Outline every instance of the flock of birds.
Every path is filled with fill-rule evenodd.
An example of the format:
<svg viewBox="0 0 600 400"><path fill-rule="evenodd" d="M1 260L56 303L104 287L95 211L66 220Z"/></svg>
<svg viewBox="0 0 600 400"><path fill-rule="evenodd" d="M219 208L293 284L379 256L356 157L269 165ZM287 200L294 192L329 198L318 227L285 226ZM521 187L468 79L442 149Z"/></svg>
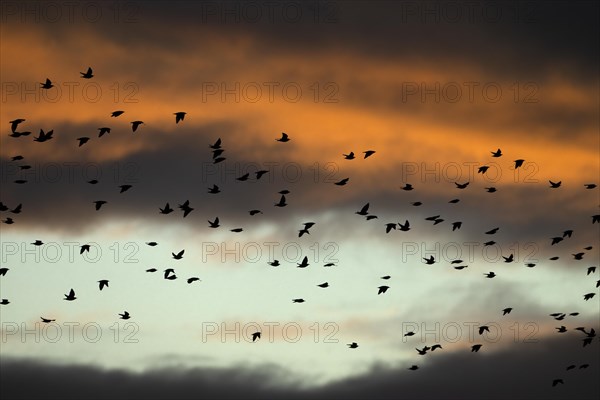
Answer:
<svg viewBox="0 0 600 400"><path fill-rule="evenodd" d="M225 160L221 137L208 147L212 150L213 163L218 164ZM10 137L17 138L29 136L31 131L18 131L19 126L26 121L23 117L9 121L11 130ZM393 230L404 232L410 231L412 227L409 221L403 222L389 222L384 224L386 235ZM589 345L596 336L594 328L576 327L582 334L583 347ZM370 203L365 203L355 214L362 216L368 221L378 219L378 216L370 213ZM42 143L53 139L54 131L40 129L39 135L34 138L35 142ZM0 211L17 215L22 212L23 207L21 203L11 208L0 202ZM553 246L572 236L573 230L569 229L550 239ZM438 349L443 349L440 343L415 349L419 355L423 356ZM277 192L281 197L274 203L274 207L284 207L288 205L286 197L291 191L284 190ZM194 210L188 199L178 206L184 219ZM306 222L298 232L298 237L308 234L316 222ZM177 276L173 268L166 268L163 273L163 278L167 280L176 280ZM158 207L160 214L168 215L175 211L167 201L164 207ZM439 214L424 219L437 225L446 221ZM77 299L75 290L71 288L64 296L64 300L73 302ZM450 262L457 271L468 267L461 259ZM179 111L174 113L176 125L185 120L186 112ZM209 228L215 229L221 227L219 217L207 221ZM98 127L98 139L111 132L111 127ZM131 124L131 130L135 133L145 122L135 119ZM285 144L292 140L286 132L274 140ZM567 317L566 313L558 312L549 315L559 322ZM471 182L455 182L456 189L465 191ZM222 192L220 187L214 183L207 193L216 195ZM88 68L86 72L81 72L81 78L90 79L94 77L92 68ZM98 280L99 291L109 287L109 279ZM92 138L85 136L76 139L79 147L88 143ZM425 265L432 265L438 262L433 255L422 260ZM95 210L100 211L107 201L103 200L94 200ZM55 86L49 78L40 87L46 91ZM379 285L377 295L384 294L390 289L390 285ZM356 157L354 152L342 153L343 160L354 160ZM255 180L260 180L269 170L259 170L254 173ZM561 188L562 182L549 180L549 188L556 189ZM185 253L185 249L172 254L173 260L181 260ZM461 229L463 221L455 221L450 224L453 231ZM306 255L296 267L305 268L310 265ZM126 111L116 110L109 114L111 118L121 117ZM514 170L524 166L525 159L515 159ZM347 177L333 183L339 187L347 184L351 178ZM133 185L125 184L118 186L121 194L131 189ZM491 152L491 157L496 158L504 156L500 148ZM496 227L484 233L491 238L499 231L500 227ZM502 256L505 263L515 262L514 254ZM481 336L489 332L489 326L479 326L478 332ZM365 160L377 153L373 150L367 150L362 153ZM126 320L132 317L127 310L118 314L120 318ZM556 378L551 381L553 387L564 383L564 378ZM250 172L236 178L240 182L250 180ZM583 260L584 251L572 254L574 260ZM80 249L80 255L90 250L90 244L83 244ZM478 168L478 174L485 174L490 166L483 165ZM471 352L477 352L484 346L479 343L471 346ZM405 191L411 191L415 189L412 184L406 183L401 189ZM591 216L592 224L600 223L600 214ZM513 307L508 307L501 310L503 317L513 311ZM10 161L15 162L24 160L23 155L14 155ZM584 184L585 189L592 190L598 188L595 183ZM247 211L252 216L263 213L259 208ZM592 299L596 293L590 292L583 295L585 301ZM587 276L596 273L596 267L592 266L587 268ZM493 270L484 274L486 278L491 279L497 276ZM9 225L15 223L12 217L6 217L2 222ZM275 259L267 263L274 267L281 266L279 260ZM201 279L195 276L187 278L187 283L191 284ZM5 276L10 269L3 266L0 270L0 276ZM351 349L356 349L360 346L356 341L346 345ZM255 332L252 336L253 342L261 338L261 332ZM562 325L555 330L561 334L569 330ZM55 319L40 317L43 323L53 323ZM493 193L497 191L497 187L485 187L486 192ZM304 298L293 298L292 303L305 303ZM490 246L497 243L493 240L486 240L483 246ZM229 230L235 233L243 232L243 228L236 227ZM416 208L424 204L419 200L410 204ZM31 243L37 247L44 244L40 239ZM19 184L28 183L26 179L18 179L13 182ZM404 332L405 337L415 336L415 331ZM316 285L321 288L329 288L329 282ZM31 169L30 165L18 165L21 170ZM0 304L5 305L11 304L8 299L1 299ZM577 366L573 364L566 367L566 371L574 370ZM460 203L459 197L449 201L450 204ZM408 369L414 371L419 369L419 365L412 365ZM526 263L525 267L534 268L536 263ZM157 272L157 268L150 268L145 271L151 273ZM157 242L145 242L149 246L158 246ZM387 281L392 278L389 274L380 278ZM588 368L590 364L581 364L578 369ZM86 182L93 185L98 184L97 179ZM324 267L333 267L335 263L326 263ZM571 312L568 316L577 316L579 312ZM592 246L586 246L584 250L592 250ZM557 260L559 256L554 256L549 260ZM594 287L600 287L600 279Z"/></svg>

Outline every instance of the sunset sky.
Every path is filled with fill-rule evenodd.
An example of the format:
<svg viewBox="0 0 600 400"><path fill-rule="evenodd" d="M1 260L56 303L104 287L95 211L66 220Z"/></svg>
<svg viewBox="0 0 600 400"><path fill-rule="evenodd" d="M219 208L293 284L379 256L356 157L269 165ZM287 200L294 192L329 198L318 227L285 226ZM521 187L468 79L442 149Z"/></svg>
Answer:
<svg viewBox="0 0 600 400"><path fill-rule="evenodd" d="M593 2L399 1L188 1L58 2L2 1L0 12L0 202L0 268L9 268L0 278L0 344L0 393L3 398L370 398L527 399L598 398L599 337L583 347L587 332L600 329L599 272L600 207L599 5ZM225 160L215 164L211 147L220 138ZM386 232L386 224L408 222L411 230ZM35 143L40 131L55 131L51 140ZM188 200L193 210L185 219L178 206ZM416 350L436 344L443 347L420 356ZM20 118L16 131L32 133L15 137L10 122ZM178 279L163 279L166 268L173 268ZM370 220L355 213L368 203ZM306 222L316 223L300 238L298 232ZM174 211L166 216L158 212L167 202ZM274 207L286 189L286 207ZM186 112L184 120L175 124L175 112ZM208 224L218 216L221 226L212 230ZM98 281L107 279L110 286L99 291ZM73 287L77 300L63 300ZM259 169L269 171L258 181L254 175ZM297 269L305 255L310 266ZM133 133L131 121L144 121ZM93 201L107 201L97 212ZM48 78L55 87L39 88ZM292 140L279 143L283 131ZM207 193L215 183L222 192ZM82 78L89 66L94 77ZM119 185L132 185L121 194Z"/></svg>

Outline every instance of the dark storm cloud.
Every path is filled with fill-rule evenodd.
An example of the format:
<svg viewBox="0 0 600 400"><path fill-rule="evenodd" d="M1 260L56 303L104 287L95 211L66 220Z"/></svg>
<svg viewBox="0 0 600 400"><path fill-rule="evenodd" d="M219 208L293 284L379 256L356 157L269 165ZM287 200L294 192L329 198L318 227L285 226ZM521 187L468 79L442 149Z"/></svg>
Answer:
<svg viewBox="0 0 600 400"><path fill-rule="evenodd" d="M161 398L258 398L365 399L408 399L412 398L435 399L562 399L566 398L595 399L600 393L598 381L592 378L599 370L597 361L599 350L597 341L585 348L581 347L580 335L574 333L562 338L547 338L535 343L518 343L502 351L491 352L493 344L486 344L479 353L471 353L468 348L450 353L432 353L415 361L421 368L415 372L405 369L413 363L395 367L375 364L368 373L312 388L299 387L283 370L270 366L250 368L214 368L168 369L158 368L137 374L118 370L102 370L91 366L59 365L31 360L3 358L0 391L4 399L55 398L59 399L102 398L156 399ZM552 380L562 378L565 384L552 387ZM572 364L577 365L574 370L566 371L566 367ZM353 351L368 351L368 347L362 346ZM588 369L579 369L580 364L589 364Z"/></svg>

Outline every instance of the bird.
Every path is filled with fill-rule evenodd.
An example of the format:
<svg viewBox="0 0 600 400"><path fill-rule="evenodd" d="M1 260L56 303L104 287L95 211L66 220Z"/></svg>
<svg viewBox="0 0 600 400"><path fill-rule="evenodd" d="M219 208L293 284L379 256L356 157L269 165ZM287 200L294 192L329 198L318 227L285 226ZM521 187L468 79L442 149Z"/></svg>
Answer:
<svg viewBox="0 0 600 400"><path fill-rule="evenodd" d="M355 159L355 157L354 152L350 152L349 154L342 154L346 160L351 160Z"/></svg>
<svg viewBox="0 0 600 400"><path fill-rule="evenodd" d="M179 122L184 120L184 118L187 113L185 112L175 112L174 114L176 118L175 122L176 122L177 125Z"/></svg>
<svg viewBox="0 0 600 400"><path fill-rule="evenodd" d="M216 150L221 148L221 142L222 144L221 138L218 138L214 144L208 146L212 149Z"/></svg>
<svg viewBox="0 0 600 400"><path fill-rule="evenodd" d="M346 185L350 178L345 178L337 182L334 182L335 185L342 186Z"/></svg>
<svg viewBox="0 0 600 400"><path fill-rule="evenodd" d="M11 213L17 214L21 213L22 209L22 205L21 203L17 205L14 209L10 210Z"/></svg>
<svg viewBox="0 0 600 400"><path fill-rule="evenodd" d="M14 222L12 218L8 217L6 219L2 221L3 223L8 224L13 224Z"/></svg>
<svg viewBox="0 0 600 400"><path fill-rule="evenodd" d="M400 223L397 224L400 231L409 231L410 229L410 225L408 220L406 220L404 224L404 225Z"/></svg>
<svg viewBox="0 0 600 400"><path fill-rule="evenodd" d="M488 278L493 278L497 275L492 271L488 273L483 274Z"/></svg>
<svg viewBox="0 0 600 400"><path fill-rule="evenodd" d="M498 190L494 187L485 187L486 191L489 193L493 193L497 191Z"/></svg>
<svg viewBox="0 0 600 400"><path fill-rule="evenodd" d="M305 268L309 266L310 264L308 262L308 258L309 257L305 256L302 261L302 262L297 265L297 268Z"/></svg>
<svg viewBox="0 0 600 400"><path fill-rule="evenodd" d="M461 270L468 267L467 265L462 265L460 266L455 266L454 269L459 270Z"/></svg>
<svg viewBox="0 0 600 400"><path fill-rule="evenodd" d="M565 230L563 233L563 238L567 237L571 238L573 233L573 230ZM590 250L592 249L588 249L586 250Z"/></svg>
<svg viewBox="0 0 600 400"><path fill-rule="evenodd" d="M436 216L427 217L424 219L430 221L434 221L438 219L441 216L439 215L434 215Z"/></svg>
<svg viewBox="0 0 600 400"><path fill-rule="evenodd" d="M356 342L352 342L352 343L346 345L350 348L353 349L354 349L359 347L357 343Z"/></svg>
<svg viewBox="0 0 600 400"><path fill-rule="evenodd" d="M260 178L269 172L270 171L266 170L257 170L259 171L255 171L255 175L257 180L262 179Z"/></svg>
<svg viewBox="0 0 600 400"><path fill-rule="evenodd" d="M131 318L129 312L127 311L125 311L122 313L117 314L122 318L120 319L127 320Z"/></svg>
<svg viewBox="0 0 600 400"><path fill-rule="evenodd" d="M122 185L119 186L120 190L120 193L123 193L128 190L132 187L132 185L126 184Z"/></svg>
<svg viewBox="0 0 600 400"><path fill-rule="evenodd" d="M585 253L581 252L577 253L571 255L573 256L575 260L582 260Z"/></svg>
<svg viewBox="0 0 600 400"><path fill-rule="evenodd" d="M271 262L268 262L268 264L274 267L280 266L280 264L278 260L276 259Z"/></svg>
<svg viewBox="0 0 600 400"><path fill-rule="evenodd" d="M593 189L597 187L597 185L595 184L584 184L585 188L588 189Z"/></svg>
<svg viewBox="0 0 600 400"><path fill-rule="evenodd" d="M562 241L563 239L563 237L554 237L550 239L552 240L551 245L552 245L556 244Z"/></svg>
<svg viewBox="0 0 600 400"><path fill-rule="evenodd" d="M123 114L126 111L118 110L117 111L113 111L110 116L113 117L117 117Z"/></svg>
<svg viewBox="0 0 600 400"><path fill-rule="evenodd" d="M596 267L594 266L589 266L587 270L587 274L585 275L589 275L595 272L596 271Z"/></svg>
<svg viewBox="0 0 600 400"><path fill-rule="evenodd" d="M324 264L324 267L330 267L335 266L335 263L328 263Z"/></svg>
<svg viewBox="0 0 600 400"><path fill-rule="evenodd" d="M431 265L435 263L435 258L432 254L429 258L424 258L423 256L423 259L427 265Z"/></svg>
<svg viewBox="0 0 600 400"><path fill-rule="evenodd" d="M324 283L317 285L318 287L325 288L329 287L329 286L328 282L324 282Z"/></svg>
<svg viewBox="0 0 600 400"><path fill-rule="evenodd" d="M11 160L14 161L19 161L24 159L24 157L20 155L15 156L11 157Z"/></svg>
<svg viewBox="0 0 600 400"><path fill-rule="evenodd" d="M497 151L493 152L493 151L491 152L492 156L493 157L497 158L502 156L502 153L500 148L498 148Z"/></svg>
<svg viewBox="0 0 600 400"><path fill-rule="evenodd" d="M513 262L514 258L514 254L511 253L508 257L507 257L502 256L502 259L503 257L505 263L509 263Z"/></svg>
<svg viewBox="0 0 600 400"><path fill-rule="evenodd" d="M410 370L414 371L420 368L416 365L412 365L412 366L407 369Z"/></svg>
<svg viewBox="0 0 600 400"><path fill-rule="evenodd" d="M239 233L243 231L243 228L233 228L235 229L231 229L230 231L235 233Z"/></svg>
<svg viewBox="0 0 600 400"><path fill-rule="evenodd" d="M40 317L42 321L42 322L47 323L55 322L57 320L53 319L49 319L42 317Z"/></svg>
<svg viewBox="0 0 600 400"><path fill-rule="evenodd" d="M303 229L299 230L299 235L297 236L302 237L303 235L304 234L310 234L309 229L316 224L313 222L306 222L308 223L303 223L304 227Z"/></svg>
<svg viewBox="0 0 600 400"><path fill-rule="evenodd" d="M41 88L46 90L51 88L54 87L51 80L48 77L45 82L46 83L41 83Z"/></svg>
<svg viewBox="0 0 600 400"><path fill-rule="evenodd" d="M510 307L508 307L502 310L503 311L503 315L511 314L509 313L514 309Z"/></svg>
<svg viewBox="0 0 600 400"><path fill-rule="evenodd" d="M220 155L224 153L225 149L219 148L220 149L216 149L212 150L212 156L213 160L217 159Z"/></svg>
<svg viewBox="0 0 600 400"><path fill-rule="evenodd" d="M76 299L75 295L75 291L71 288L69 294L65 294L65 299L63 300L72 301Z"/></svg>
<svg viewBox="0 0 600 400"><path fill-rule="evenodd" d="M178 205L179 208L184 212L183 217L184 218L195 209L189 206L190 203L189 200L187 200L182 204Z"/></svg>
<svg viewBox="0 0 600 400"><path fill-rule="evenodd" d="M412 185L407 183L406 183L404 187L401 188L401 189L406 191L410 191L414 189Z"/></svg>
<svg viewBox="0 0 600 400"><path fill-rule="evenodd" d="M364 159L365 159L371 156L376 153L376 152L372 150L368 150L363 152L365 155L364 154Z"/></svg>
<svg viewBox="0 0 600 400"><path fill-rule="evenodd" d="M81 78L88 79L94 77L92 68L90 67L89 66L87 70L84 74L84 72L80 72L81 76Z"/></svg>
<svg viewBox="0 0 600 400"><path fill-rule="evenodd" d="M443 349L441 345L439 344L434 344L431 348L432 353L434 350L440 348L438 349Z"/></svg>
<svg viewBox="0 0 600 400"><path fill-rule="evenodd" d="M163 274L164 279L170 279L168 278L173 275L170 275L175 273L173 272L175 272L173 268L168 268L164 270L164 276Z"/></svg>
<svg viewBox="0 0 600 400"><path fill-rule="evenodd" d="M386 275L384 276L383 276L379 279L389 280L391 277L392 276Z"/></svg>
<svg viewBox="0 0 600 400"><path fill-rule="evenodd" d="M172 258L176 260L179 260L183 258L183 253L184 255L185 250L182 250L176 254L174 253L172 253Z"/></svg>
<svg viewBox="0 0 600 400"><path fill-rule="evenodd" d="M9 268L3 267L4 268L0 268L0 276L5 276L6 274L9 270Z"/></svg>
<svg viewBox="0 0 600 400"><path fill-rule="evenodd" d="M415 332L414 331L410 331L406 333L405 332L404 337L408 337L416 335L415 334Z"/></svg>
<svg viewBox="0 0 600 400"><path fill-rule="evenodd" d="M88 137L78 137L80 138L75 139L79 141L78 147L80 147L89 141L91 139Z"/></svg>
<svg viewBox="0 0 600 400"><path fill-rule="evenodd" d="M285 207L287 205L285 195L282 195L279 201L280 202L273 204L277 207Z"/></svg>
<svg viewBox="0 0 600 400"><path fill-rule="evenodd" d="M427 346L426 346L422 349L420 349L416 348L417 351L419 355L426 355L428 350L430 350L431 349Z"/></svg>
<svg viewBox="0 0 600 400"><path fill-rule="evenodd" d="M236 180L241 181L247 181L249 177L249 173L247 173L237 178L236 179Z"/></svg>
<svg viewBox="0 0 600 400"><path fill-rule="evenodd" d="M208 221L210 225L209 227L212 228L218 228L220 226L219 223L219 219L217 216L214 221L211 222L209 219Z"/></svg>
<svg viewBox="0 0 600 400"><path fill-rule="evenodd" d="M454 231L461 228L462 224L462 222L458 221L457 222L453 222L452 225L452 231Z"/></svg>
<svg viewBox="0 0 600 400"><path fill-rule="evenodd" d="M459 189L464 189L468 186L470 182L468 182L460 184L456 182L455 183L456 187Z"/></svg>
<svg viewBox="0 0 600 400"><path fill-rule="evenodd" d="M170 213L174 211L170 206L168 202L167 202L164 208L160 208L159 206L160 214L165 214L165 215Z"/></svg>
<svg viewBox="0 0 600 400"><path fill-rule="evenodd" d="M368 211L370 204L371 203L366 203L361 209L361 210L355 212L355 214L362 215L360 216L364 216L368 215Z"/></svg>
<svg viewBox="0 0 600 400"><path fill-rule="evenodd" d="M549 179L550 187L551 188L559 188L561 185L562 181L554 182L550 180Z"/></svg>
<svg viewBox="0 0 600 400"><path fill-rule="evenodd" d="M529 268L532 268L536 266L536 264L534 263L526 263L525 266Z"/></svg>
<svg viewBox="0 0 600 400"><path fill-rule="evenodd" d="M379 295L385 293L386 293L386 292L389 288L389 286L388 286L383 285L378 287L378 292L377 294Z"/></svg>
<svg viewBox="0 0 600 400"><path fill-rule="evenodd" d="M16 119L8 122L11 124L11 130L14 134L15 133L18 126L18 125L27 120L21 118L17 118L19 119ZM14 157L13 160L14 161L15 161Z"/></svg>
<svg viewBox="0 0 600 400"><path fill-rule="evenodd" d="M455 204L459 202L461 200L457 199L453 199L451 200L447 203Z"/></svg>
<svg viewBox="0 0 600 400"><path fill-rule="evenodd" d="M525 160L523 159L516 159L518 160L514 160L515 165L514 168L517 169L522 166Z"/></svg>
<svg viewBox="0 0 600 400"><path fill-rule="evenodd" d="M416 206L421 206L423 203L419 201L415 202L412 202L411 205Z"/></svg>
<svg viewBox="0 0 600 400"><path fill-rule="evenodd" d="M36 246L40 246L44 244L43 241L39 240L34 241L36 242L31 243L31 244Z"/></svg>
<svg viewBox="0 0 600 400"><path fill-rule="evenodd" d="M252 341L254 342L261 337L261 332L254 332L252 335Z"/></svg>
<svg viewBox="0 0 600 400"><path fill-rule="evenodd" d="M301 298L299 298L291 300L294 302L292 303L301 303L305 302L305 300Z"/></svg>
<svg viewBox="0 0 600 400"><path fill-rule="evenodd" d="M478 173L485 174L489 168L489 166L482 166L478 168Z"/></svg>
<svg viewBox="0 0 600 400"><path fill-rule="evenodd" d="M0 301L0 305L6 305L10 304L10 301L7 299L3 299Z"/></svg>
<svg viewBox="0 0 600 400"><path fill-rule="evenodd" d="M367 221L370 220L379 218L375 215L367 215L366 218Z"/></svg>
<svg viewBox="0 0 600 400"><path fill-rule="evenodd" d="M196 281L197 281L201 280L197 277L191 277L187 279L187 283L190 284Z"/></svg>
<svg viewBox="0 0 600 400"><path fill-rule="evenodd" d="M485 232L485 234L491 235L497 233L500 228L498 227L495 228Z"/></svg>
<svg viewBox="0 0 600 400"><path fill-rule="evenodd" d="M255 209L254 210L250 210L249 213L252 217L253 216L260 213L261 215L262 213L262 211Z"/></svg>
<svg viewBox="0 0 600 400"><path fill-rule="evenodd" d="M573 365L571 365L567 367L566 370L568 371L573 369L577 366Z"/></svg>
<svg viewBox="0 0 600 400"><path fill-rule="evenodd" d="M561 326L556 328L558 333L563 333L567 332L567 330L565 326Z"/></svg>
<svg viewBox="0 0 600 400"><path fill-rule="evenodd" d="M392 229L396 230L396 223L389 223L385 224L386 226L386 233L389 233Z"/></svg>
<svg viewBox="0 0 600 400"><path fill-rule="evenodd" d="M146 269L146 272L152 273L157 271L157 269L155 268L148 268L150 269Z"/></svg>
<svg viewBox="0 0 600 400"><path fill-rule="evenodd" d="M282 195L285 195L290 193L290 191L286 189L279 191L278 193Z"/></svg>
<svg viewBox="0 0 600 400"><path fill-rule="evenodd" d="M600 214L596 214L598 215L593 215L592 218L592 224L596 223L600 223Z"/></svg>
<svg viewBox="0 0 600 400"><path fill-rule="evenodd" d="M595 293L591 292L592 293L588 293L584 295L584 300L587 301L590 299L592 299L595 295Z"/></svg>
<svg viewBox="0 0 600 400"><path fill-rule="evenodd" d="M564 383L563 379L554 379L552 383L552 387L554 387L558 385L559 384L564 384Z"/></svg>
<svg viewBox="0 0 600 400"><path fill-rule="evenodd" d="M144 123L143 121L136 120L131 122L132 126L132 132L136 132L136 131L140 125Z"/></svg>
<svg viewBox="0 0 600 400"><path fill-rule="evenodd" d="M482 346L482 344L476 344L472 346L471 347L471 352L478 352Z"/></svg>
<svg viewBox="0 0 600 400"><path fill-rule="evenodd" d="M276 140L276 141L283 142L289 142L287 141L291 140L288 135L284 132L282 132L282 134L281 138L277 139Z"/></svg>
<svg viewBox="0 0 600 400"><path fill-rule="evenodd" d="M99 181L95 179L91 179L93 180L87 181L87 183L91 184L95 184L94 185L98 183Z"/></svg>
<svg viewBox="0 0 600 400"><path fill-rule="evenodd" d="M109 133L111 132L111 128L107 127L100 127L102 128L98 128L99 134L98 132L98 137L101 138L104 134Z"/></svg>
<svg viewBox="0 0 600 400"><path fill-rule="evenodd" d="M104 280L106 279L98 281L99 285L99 290L101 290L105 287L108 287L109 285L109 280Z"/></svg>
<svg viewBox="0 0 600 400"><path fill-rule="evenodd" d="M98 201L94 201L92 202L96 205L95 206L96 211L100 210L100 209L103 205L107 203L107 201L100 200Z"/></svg>
<svg viewBox="0 0 600 400"><path fill-rule="evenodd" d="M485 325L482 325L481 327L480 325L478 331L479 335L482 335L484 331L490 332L489 327Z"/></svg>
<svg viewBox="0 0 600 400"><path fill-rule="evenodd" d="M90 249L90 245L89 244L85 244L80 246L80 254L84 254L82 253L87 252L89 253Z"/></svg>
<svg viewBox="0 0 600 400"><path fill-rule="evenodd" d="M53 138L52 136L53 134L53 130L47 131L49 132L44 133L43 129L40 129L40 132L37 138L34 138L34 141L39 142L44 142L49 140Z"/></svg>

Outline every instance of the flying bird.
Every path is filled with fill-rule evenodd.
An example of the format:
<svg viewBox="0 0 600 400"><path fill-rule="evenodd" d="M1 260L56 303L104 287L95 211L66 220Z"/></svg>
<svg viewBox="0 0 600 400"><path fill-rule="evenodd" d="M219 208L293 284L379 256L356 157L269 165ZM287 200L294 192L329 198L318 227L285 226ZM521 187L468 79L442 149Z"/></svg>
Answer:
<svg viewBox="0 0 600 400"><path fill-rule="evenodd" d="M254 342L261 337L261 332L256 332L252 334L252 341Z"/></svg>
<svg viewBox="0 0 600 400"><path fill-rule="evenodd" d="M478 332L480 336L481 334L482 336L483 332L487 332L489 333L490 331L488 326L486 325L481 325L483 326L479 326Z"/></svg>
<svg viewBox="0 0 600 400"><path fill-rule="evenodd" d="M354 152L350 152L349 154L342 154L346 160L351 160L355 159L355 157Z"/></svg>
<svg viewBox="0 0 600 400"><path fill-rule="evenodd" d="M588 293L584 295L584 300L587 301L590 299L592 299L595 295L595 293L591 292L592 293Z"/></svg>
<svg viewBox="0 0 600 400"><path fill-rule="evenodd" d="M133 185L125 184L124 185L120 185L119 187L120 189L120 193L123 193L133 187L131 186Z"/></svg>
<svg viewBox="0 0 600 400"><path fill-rule="evenodd" d="M99 290L101 290L105 287L108 287L109 285L109 280L107 280L103 279L105 280L100 280L98 281L99 285Z"/></svg>
<svg viewBox="0 0 600 400"><path fill-rule="evenodd" d="M185 116L188 113L184 112L176 112L174 114L176 118L175 122L176 122L177 125L180 121L183 121Z"/></svg>
<svg viewBox="0 0 600 400"><path fill-rule="evenodd" d="M89 66L86 72L80 72L81 76L81 78L88 79L94 77L92 68L90 67Z"/></svg>
<svg viewBox="0 0 600 400"><path fill-rule="evenodd" d="M389 223L385 224L386 226L386 233L389 233L392 229L396 230L396 223Z"/></svg>
<svg viewBox="0 0 600 400"><path fill-rule="evenodd" d="M46 90L51 88L54 87L51 80L48 77L45 82L46 83L41 83L41 88Z"/></svg>
<svg viewBox="0 0 600 400"><path fill-rule="evenodd" d="M215 184L214 183L212 188L208 188L208 193L213 194L217 194L221 192L219 186L218 186Z"/></svg>
<svg viewBox="0 0 600 400"><path fill-rule="evenodd" d="M335 185L342 186L346 185L350 178L345 178L339 181L334 183Z"/></svg>
<svg viewBox="0 0 600 400"><path fill-rule="evenodd" d="M366 155L364 155L364 159L368 158L369 157L374 154L375 154L375 151L371 150L369 150L362 152Z"/></svg>
<svg viewBox="0 0 600 400"><path fill-rule="evenodd" d="M136 120L131 122L132 126L132 132L136 132L136 131L140 125L144 123L143 121Z"/></svg>
<svg viewBox="0 0 600 400"><path fill-rule="evenodd" d="M76 299L75 295L75 291L71 288L69 294L65 294L65 299L63 300L72 301Z"/></svg>
<svg viewBox="0 0 600 400"><path fill-rule="evenodd" d="M301 298L299 298L291 300L294 302L292 303L301 303L305 302L305 300Z"/></svg>
<svg viewBox="0 0 600 400"><path fill-rule="evenodd" d="M388 286L383 285L378 287L378 292L377 294L379 295L385 293L386 293L386 292L389 288L389 286Z"/></svg>
<svg viewBox="0 0 600 400"><path fill-rule="evenodd" d="M456 187L459 189L464 189L468 186L470 182L468 182L460 184L456 182L455 183Z"/></svg>
<svg viewBox="0 0 600 400"><path fill-rule="evenodd" d="M597 187L597 185L595 184L584 184L585 188L588 189L593 189Z"/></svg>
<svg viewBox="0 0 600 400"><path fill-rule="evenodd" d="M404 187L401 188L401 189L406 191L410 191L414 189L412 185L407 183L406 183Z"/></svg>
<svg viewBox="0 0 600 400"><path fill-rule="evenodd" d="M350 348L353 349L354 349L359 347L357 343L356 342L352 342L352 343L346 345Z"/></svg>
<svg viewBox="0 0 600 400"><path fill-rule="evenodd" d="M328 282L324 282L324 283L317 285L318 287L325 288L329 287L329 286Z"/></svg>
<svg viewBox="0 0 600 400"><path fill-rule="evenodd" d="M131 318L129 312L125 311L122 313L117 314L122 318L120 319L127 320Z"/></svg>
<svg viewBox="0 0 600 400"><path fill-rule="evenodd" d="M98 132L98 137L101 138L104 134L109 133L111 132L111 128L107 127L100 127L102 128L98 128L99 134Z"/></svg>
<svg viewBox="0 0 600 400"><path fill-rule="evenodd" d="M489 168L489 166L482 166L478 168L478 173L485 174Z"/></svg>
<svg viewBox="0 0 600 400"><path fill-rule="evenodd" d="M523 159L516 159L518 160L514 160L514 168L516 169L522 166L525 160Z"/></svg>
<svg viewBox="0 0 600 400"><path fill-rule="evenodd" d="M217 216L214 221L211 222L209 219L208 221L210 225L209 227L212 228L218 228L220 226L219 223L219 219Z"/></svg>
<svg viewBox="0 0 600 400"><path fill-rule="evenodd" d="M410 229L410 224L408 220L406 220L404 224L404 225L400 223L397 224L400 231L409 231Z"/></svg>
<svg viewBox="0 0 600 400"><path fill-rule="evenodd" d="M500 148L498 148L497 151L493 152L493 151L491 152L492 156L493 157L497 158L502 156L502 153Z"/></svg>
<svg viewBox="0 0 600 400"><path fill-rule="evenodd" d="M107 203L107 201L104 201L100 200L98 201L94 201L92 202L96 205L95 206L96 211L100 210L100 209L103 205Z"/></svg>
<svg viewBox="0 0 600 400"><path fill-rule="evenodd" d="M124 113L124 111L120 110L116 110L118 111L114 111L111 113L111 117L118 117Z"/></svg>
<svg viewBox="0 0 600 400"><path fill-rule="evenodd" d="M184 218L195 209L189 206L190 203L189 200L187 200L182 204L178 205L179 208L183 211L184 211L183 218Z"/></svg>
<svg viewBox="0 0 600 400"><path fill-rule="evenodd" d="M164 208L160 208L159 206L160 214L165 214L165 215L170 213L174 211L170 206L168 202L167 202Z"/></svg>
<svg viewBox="0 0 600 400"><path fill-rule="evenodd" d="M187 283L190 284L196 281L197 281L201 280L197 277L191 277L187 279Z"/></svg>
<svg viewBox="0 0 600 400"><path fill-rule="evenodd" d="M11 130L14 134L15 133L17 128L19 124L25 121L25 119L19 118L8 122L11 124ZM14 159L13 160L14 162Z"/></svg>
<svg viewBox="0 0 600 400"><path fill-rule="evenodd" d="M284 132L282 132L282 134L281 138L277 139L276 140L276 141L283 142L289 142L287 141L291 140L288 135Z"/></svg>
<svg viewBox="0 0 600 400"><path fill-rule="evenodd" d="M551 188L559 188L561 185L562 181L554 182L550 180L549 179L550 187Z"/></svg>
<svg viewBox="0 0 600 400"><path fill-rule="evenodd" d="M75 139L79 141L78 147L80 147L89 141L91 139L88 137L78 137L80 138Z"/></svg>
<svg viewBox="0 0 600 400"><path fill-rule="evenodd" d="M250 210L249 213L252 217L253 216L260 213L260 214L264 213L262 211L255 209L254 210Z"/></svg>
<svg viewBox="0 0 600 400"><path fill-rule="evenodd" d="M484 275L488 278L493 278L497 275L492 271L488 273L484 273Z"/></svg>
<svg viewBox="0 0 600 400"><path fill-rule="evenodd" d="M44 133L43 129L40 129L40 133L39 133L38 137L34 138L34 141L39 142L44 142L49 140L53 138L52 136L53 134L53 130L47 131L49 132Z"/></svg>
<svg viewBox="0 0 600 400"><path fill-rule="evenodd" d="M354 213L362 216L366 216L368 214L368 210L370 205L371 204L367 203L361 208L362 209Z"/></svg>
<svg viewBox="0 0 600 400"><path fill-rule="evenodd" d="M9 268L3 267L4 268L0 268L0 276L5 276L6 274L9 270Z"/></svg>
<svg viewBox="0 0 600 400"><path fill-rule="evenodd" d="M40 317L42 321L42 322L47 323L55 322L57 320L53 319L49 319L42 317Z"/></svg>
<svg viewBox="0 0 600 400"><path fill-rule="evenodd" d="M310 264L308 262L308 258L309 257L305 256L302 261L302 262L297 265L298 268L305 268L309 266Z"/></svg>
<svg viewBox="0 0 600 400"><path fill-rule="evenodd" d="M514 309L510 307L507 308L503 309L502 312L503 310L503 315L511 314L509 313Z"/></svg>
<svg viewBox="0 0 600 400"><path fill-rule="evenodd" d="M273 204L277 207L285 207L287 205L285 195L282 195L279 201L280 202Z"/></svg>
<svg viewBox="0 0 600 400"><path fill-rule="evenodd" d="M181 260L183 257L183 253L184 255L185 250L182 250L176 254L174 253L172 253L172 258L176 260Z"/></svg>
<svg viewBox="0 0 600 400"><path fill-rule="evenodd" d="M221 149L221 143L222 143L220 138L218 138L216 142L212 145L209 145L210 148L215 150L217 149Z"/></svg>
<svg viewBox="0 0 600 400"><path fill-rule="evenodd" d="M502 256L502 259L503 257L505 263L509 263L513 262L514 258L514 254L511 253L508 257L507 257Z"/></svg>
<svg viewBox="0 0 600 400"><path fill-rule="evenodd" d="M482 344L476 344L472 346L471 347L471 352L478 352L482 346Z"/></svg>
<svg viewBox="0 0 600 400"><path fill-rule="evenodd" d="M431 265L435 263L435 258L432 254L429 258L423 258L423 259L427 265Z"/></svg>

